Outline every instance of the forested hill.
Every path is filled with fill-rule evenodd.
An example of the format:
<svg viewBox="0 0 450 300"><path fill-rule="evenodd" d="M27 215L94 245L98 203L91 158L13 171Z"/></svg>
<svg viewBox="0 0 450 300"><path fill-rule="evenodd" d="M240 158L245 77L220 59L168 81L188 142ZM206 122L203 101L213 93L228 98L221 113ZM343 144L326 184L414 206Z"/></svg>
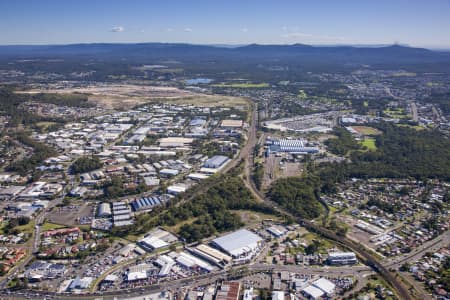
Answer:
<svg viewBox="0 0 450 300"><path fill-rule="evenodd" d="M302 61L314 60L323 62L344 63L350 62L357 63L423 63L450 62L450 52L439 52L421 48L416 48L397 45L376 47L332 46L313 46L300 44L288 45L259 45L255 44L237 47L227 47L173 43L110 44L105 43L101 44L42 45L28 46L0 46L0 57L32 58L43 57L100 57L105 60L121 58L126 58L130 60L137 60L145 58L186 58L233 59L248 58L252 59L273 58L294 59Z"/></svg>

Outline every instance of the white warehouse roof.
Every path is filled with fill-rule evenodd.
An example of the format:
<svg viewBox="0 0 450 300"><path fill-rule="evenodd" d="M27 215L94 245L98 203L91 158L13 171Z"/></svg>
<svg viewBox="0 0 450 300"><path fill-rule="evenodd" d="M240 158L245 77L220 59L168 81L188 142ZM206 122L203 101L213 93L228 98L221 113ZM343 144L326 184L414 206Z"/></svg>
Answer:
<svg viewBox="0 0 450 300"><path fill-rule="evenodd" d="M303 293L307 294L311 299L319 299L324 293L323 291L313 286L307 286L307 287L303 289Z"/></svg>
<svg viewBox="0 0 450 300"><path fill-rule="evenodd" d="M258 243L262 241L262 238L258 235L246 229L242 229L212 240L214 244L232 256L237 257L249 251L251 251L258 247Z"/></svg>
<svg viewBox="0 0 450 300"><path fill-rule="evenodd" d="M319 279L313 282L312 285L321 290L325 293L329 295L334 294L335 284L327 279L322 277L322 278Z"/></svg>

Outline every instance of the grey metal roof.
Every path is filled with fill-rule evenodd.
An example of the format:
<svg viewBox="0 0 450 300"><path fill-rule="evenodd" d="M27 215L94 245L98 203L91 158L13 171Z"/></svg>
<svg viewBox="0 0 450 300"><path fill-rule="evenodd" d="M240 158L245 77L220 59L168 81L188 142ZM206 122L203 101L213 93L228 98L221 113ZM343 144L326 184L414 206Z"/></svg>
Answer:
<svg viewBox="0 0 450 300"><path fill-rule="evenodd" d="M246 229L242 229L215 239L212 242L224 250L230 253L234 252L234 250L240 249L259 242L263 239L258 235Z"/></svg>

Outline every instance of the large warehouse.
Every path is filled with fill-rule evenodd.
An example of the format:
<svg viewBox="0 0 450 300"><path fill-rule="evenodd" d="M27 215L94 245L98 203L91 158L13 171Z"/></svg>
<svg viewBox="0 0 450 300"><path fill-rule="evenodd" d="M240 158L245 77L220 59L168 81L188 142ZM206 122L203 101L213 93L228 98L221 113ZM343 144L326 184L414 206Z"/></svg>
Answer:
<svg viewBox="0 0 450 300"><path fill-rule="evenodd" d="M215 239L212 241L212 245L216 247L225 252L234 258L244 258L253 256L259 249L260 245L263 240L260 236L246 229L242 229Z"/></svg>
<svg viewBox="0 0 450 300"><path fill-rule="evenodd" d="M204 166L206 168L216 169L219 168L226 163L229 159L228 157L219 155L216 155L205 161Z"/></svg>
<svg viewBox="0 0 450 300"><path fill-rule="evenodd" d="M307 147L306 145L306 141L302 140L294 139L276 139L274 140L269 140L265 143L269 145L268 150L268 152L285 152L293 154L316 153L319 151L318 148L314 147Z"/></svg>
<svg viewBox="0 0 450 300"><path fill-rule="evenodd" d="M98 208L98 214L96 214L100 217L110 217L112 213L110 204L108 203L101 203Z"/></svg>

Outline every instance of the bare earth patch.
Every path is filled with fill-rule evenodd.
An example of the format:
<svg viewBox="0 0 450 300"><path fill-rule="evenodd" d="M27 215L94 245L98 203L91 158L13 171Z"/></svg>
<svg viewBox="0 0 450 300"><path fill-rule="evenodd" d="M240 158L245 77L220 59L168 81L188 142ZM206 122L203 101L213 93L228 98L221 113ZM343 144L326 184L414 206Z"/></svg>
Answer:
<svg viewBox="0 0 450 300"><path fill-rule="evenodd" d="M89 101L108 109L129 109L136 106L150 102L171 102L181 104L190 104L208 106L245 106L249 103L243 98L226 96L201 94L173 87L150 86L131 84L99 84L80 87L54 89L34 89L22 92L31 94L40 93L55 93L64 94L79 93L87 95Z"/></svg>

